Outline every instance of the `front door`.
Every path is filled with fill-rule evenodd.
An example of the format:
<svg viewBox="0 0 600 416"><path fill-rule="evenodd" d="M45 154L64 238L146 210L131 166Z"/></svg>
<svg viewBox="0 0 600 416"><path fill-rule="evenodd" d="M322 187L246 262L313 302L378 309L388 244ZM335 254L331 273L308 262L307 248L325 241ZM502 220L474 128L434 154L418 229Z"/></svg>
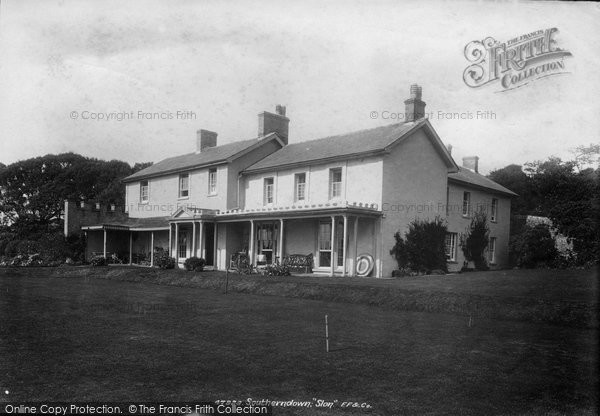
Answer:
<svg viewBox="0 0 600 416"><path fill-rule="evenodd" d="M205 260L207 266L214 266L214 239L215 227L214 223L204 223L204 228L205 238L204 242L205 252Z"/></svg>
<svg viewBox="0 0 600 416"><path fill-rule="evenodd" d="M191 246L191 240L189 236L189 232L184 230L179 230L178 253L178 257L180 262L182 262L190 256Z"/></svg>

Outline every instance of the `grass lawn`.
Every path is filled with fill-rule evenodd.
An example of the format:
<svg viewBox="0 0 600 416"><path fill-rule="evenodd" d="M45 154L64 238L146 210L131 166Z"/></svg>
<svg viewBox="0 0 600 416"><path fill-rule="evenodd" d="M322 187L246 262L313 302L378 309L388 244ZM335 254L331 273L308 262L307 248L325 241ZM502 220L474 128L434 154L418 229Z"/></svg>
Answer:
<svg viewBox="0 0 600 416"><path fill-rule="evenodd" d="M597 414L597 330L477 318L469 329L465 317L445 314L389 311L379 308L352 304L235 293L227 295L208 289L152 285L97 279L30 278L3 274L0 279L0 401L39 400L82 401L263 399L309 401L320 399L339 402L330 410L291 408L276 408L273 414L330 415L366 414L371 415L526 415ZM338 406L343 400L370 403L372 410L344 410ZM325 353L323 320L329 314L332 352Z"/></svg>

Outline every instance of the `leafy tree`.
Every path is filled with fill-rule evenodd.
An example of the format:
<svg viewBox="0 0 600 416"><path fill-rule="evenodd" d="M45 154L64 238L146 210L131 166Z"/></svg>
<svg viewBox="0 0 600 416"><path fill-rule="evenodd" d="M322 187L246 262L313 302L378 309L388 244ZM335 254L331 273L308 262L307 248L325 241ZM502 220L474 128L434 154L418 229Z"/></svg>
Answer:
<svg viewBox="0 0 600 416"><path fill-rule="evenodd" d="M485 252L489 242L489 231L486 214L482 211L479 211L474 214L469 227L461 237L460 245L464 255L468 261L473 261L476 269L479 270L487 270L488 268L485 256Z"/></svg>
<svg viewBox="0 0 600 416"><path fill-rule="evenodd" d="M534 226L526 226L522 233L512 236L510 240L509 249L512 262L519 267L533 268L542 263L547 265L551 265L557 257L557 250L555 246L555 241L551 234L548 224L537 224Z"/></svg>
<svg viewBox="0 0 600 416"><path fill-rule="evenodd" d="M520 195L513 199L511 205L511 213L515 215L539 214L538 209L539 205L539 196L535 191L531 177L524 172L521 165L512 164L503 168L491 172L488 176L490 179Z"/></svg>
<svg viewBox="0 0 600 416"><path fill-rule="evenodd" d="M447 273L446 255L445 250L445 239L447 231L447 226L444 220L437 217L431 221L416 219L409 224L409 229L404 238L397 231L394 236L396 241L395 245L389 253L394 256L398 263L399 269L408 268L414 271L423 272L429 272L433 270L442 270Z"/></svg>
<svg viewBox="0 0 600 416"><path fill-rule="evenodd" d="M598 226L598 220L600 213L598 198L600 194L600 173L598 169L594 170L590 168L576 171L578 165L576 161L563 161L559 158L552 157L545 161L540 161L528 164L528 170L531 174L534 185L541 196L541 211L550 218L553 224L561 234L573 239L574 249L581 264L598 258L600 245L600 232Z"/></svg>
<svg viewBox="0 0 600 416"><path fill-rule="evenodd" d="M41 156L14 163L0 170L0 217L5 225L10 225L11 230L21 235L28 235L32 233L48 232L59 228L65 199L80 200L80 199L93 200L104 203L124 204L124 186L120 180L133 173L133 169L128 163L116 160L104 161L71 153ZM135 169L146 167L148 163L138 164Z"/></svg>

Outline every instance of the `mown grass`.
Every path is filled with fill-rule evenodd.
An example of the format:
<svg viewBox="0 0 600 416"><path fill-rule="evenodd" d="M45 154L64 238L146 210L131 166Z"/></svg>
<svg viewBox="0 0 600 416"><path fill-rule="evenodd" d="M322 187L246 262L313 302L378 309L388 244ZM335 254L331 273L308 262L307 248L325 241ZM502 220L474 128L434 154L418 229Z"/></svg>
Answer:
<svg viewBox="0 0 600 416"><path fill-rule="evenodd" d="M294 400L349 400L370 403L372 411L300 409L277 408L275 414L328 415L418 415L431 414L462 415L597 415L597 330L477 318L469 328L467 317L449 314L401 312L354 304L236 293L223 294L219 291L188 287L163 286L96 279L73 279L12 277L5 273L0 279L0 391L10 390L1 400L89 400L209 400L242 398ZM332 352L324 352L324 314L329 315Z"/></svg>
<svg viewBox="0 0 600 416"><path fill-rule="evenodd" d="M377 306L392 310L449 313L465 316L535 322L543 322L585 328L598 328L597 278L591 271L516 270L400 279L358 279L305 276L279 277L248 276L235 273L229 273L228 291L341 302ZM104 279L206 288L225 291L226 277L224 272L206 272L196 273L179 270L161 270L144 268L118 267L90 268L86 267L51 268L52 275L58 277L100 278ZM40 271L44 275L46 269L22 269L11 272L34 276Z"/></svg>

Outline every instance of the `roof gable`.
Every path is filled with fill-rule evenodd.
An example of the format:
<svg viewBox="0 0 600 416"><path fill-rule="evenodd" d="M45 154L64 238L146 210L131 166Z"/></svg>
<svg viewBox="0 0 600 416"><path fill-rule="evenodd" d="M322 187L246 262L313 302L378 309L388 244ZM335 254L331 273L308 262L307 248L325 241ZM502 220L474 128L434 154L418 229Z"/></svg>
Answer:
<svg viewBox="0 0 600 416"><path fill-rule="evenodd" d="M278 169L300 165L323 163L332 160L353 158L386 153L402 139L406 138L414 131L420 128L425 128L436 149L442 153L445 161L453 170L457 170L455 163L443 145L427 119L422 119L415 122L399 123L313 140L290 144L275 152L247 168L243 173L250 173L274 169Z"/></svg>
<svg viewBox="0 0 600 416"><path fill-rule="evenodd" d="M463 167L459 167L459 172L448 174L448 180L452 182L456 182L480 188L484 188L491 191L513 197L518 195L512 191L484 176L469 169Z"/></svg>
<svg viewBox="0 0 600 416"><path fill-rule="evenodd" d="M130 182L151 177L161 176L166 174L186 171L203 167L231 162L251 150L273 140L277 140L282 145L281 139L275 134L270 134L266 136L247 140L234 142L204 149L201 153L190 153L165 159L150 166L123 179L124 182Z"/></svg>

